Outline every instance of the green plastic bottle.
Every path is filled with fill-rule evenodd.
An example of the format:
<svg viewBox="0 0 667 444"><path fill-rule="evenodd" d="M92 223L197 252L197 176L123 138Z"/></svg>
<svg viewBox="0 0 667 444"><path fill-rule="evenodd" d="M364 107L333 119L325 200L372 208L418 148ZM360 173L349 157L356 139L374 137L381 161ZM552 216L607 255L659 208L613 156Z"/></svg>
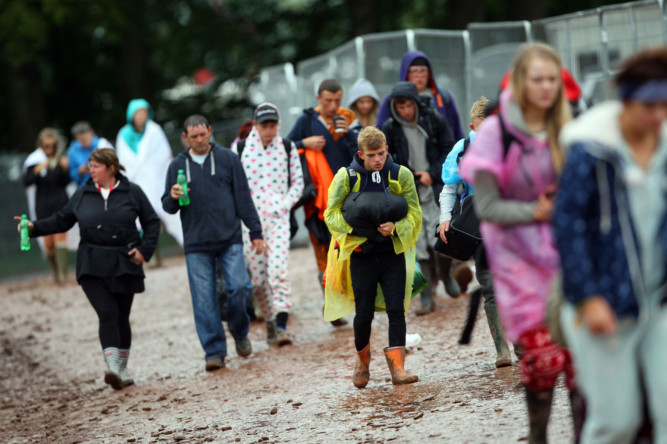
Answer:
<svg viewBox="0 0 667 444"><path fill-rule="evenodd" d="M190 204L190 200L188 192L188 186L187 179L182 169L178 169L177 184L182 186L183 193L179 198L179 206L186 206Z"/></svg>
<svg viewBox="0 0 667 444"><path fill-rule="evenodd" d="M20 223L20 247L21 251L26 251L30 250L31 245L30 244L30 237L29 222L27 218L27 215L23 214Z"/></svg>

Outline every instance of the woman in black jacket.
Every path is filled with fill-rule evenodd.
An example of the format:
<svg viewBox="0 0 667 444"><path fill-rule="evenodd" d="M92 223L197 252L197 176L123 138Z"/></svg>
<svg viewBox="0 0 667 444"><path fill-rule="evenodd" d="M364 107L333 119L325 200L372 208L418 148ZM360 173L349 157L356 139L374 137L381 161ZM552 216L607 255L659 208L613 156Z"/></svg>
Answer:
<svg viewBox="0 0 667 444"><path fill-rule="evenodd" d="M54 128L45 128L40 131L37 140L37 149L29 155L24 164L24 183L26 187L35 185L35 212L38 219L49 217L65 206L68 200L66 187L70 181L67 156L63 153L65 146L65 139ZM44 248L46 256L52 267L56 283L64 283L66 279L67 265L67 258L66 233L62 232L44 236Z"/></svg>
<svg viewBox="0 0 667 444"><path fill-rule="evenodd" d="M126 374L131 338L129 316L134 294L144 292L144 273L141 265L151 257L156 246L160 228L160 222L143 191L119 172L125 168L120 165L114 149L97 149L91 153L90 160L91 179L76 191L65 207L50 217L30 222L31 237L66 231L78 222L81 240L78 248L76 272L77 279L99 317L99 335L108 370L104 380L116 390L134 383ZM143 230L143 238L135 225L138 217Z"/></svg>

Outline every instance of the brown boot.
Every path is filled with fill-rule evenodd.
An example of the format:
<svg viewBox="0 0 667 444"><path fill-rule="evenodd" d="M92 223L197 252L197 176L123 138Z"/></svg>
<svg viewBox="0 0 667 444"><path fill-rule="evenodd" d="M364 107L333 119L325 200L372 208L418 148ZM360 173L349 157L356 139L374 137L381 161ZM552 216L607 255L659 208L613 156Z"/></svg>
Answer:
<svg viewBox="0 0 667 444"><path fill-rule="evenodd" d="M369 365L371 356L370 351L370 346L368 343L362 350L357 352L357 358L353 376L353 382L356 388L364 388L369 381Z"/></svg>
<svg viewBox="0 0 667 444"><path fill-rule="evenodd" d="M418 381L418 376L414 375L410 375L404 370L405 352L405 346L400 346L398 347L388 347L384 349L386 360L392 376L392 383L395 385L414 383Z"/></svg>

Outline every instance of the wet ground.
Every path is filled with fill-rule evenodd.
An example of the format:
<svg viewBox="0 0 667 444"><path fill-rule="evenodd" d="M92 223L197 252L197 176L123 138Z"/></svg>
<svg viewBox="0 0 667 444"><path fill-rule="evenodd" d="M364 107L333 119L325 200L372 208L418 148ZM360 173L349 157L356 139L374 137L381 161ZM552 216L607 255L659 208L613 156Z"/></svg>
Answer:
<svg viewBox="0 0 667 444"><path fill-rule="evenodd" d="M137 385L115 392L103 383L104 364L97 336L97 318L80 288L74 283L58 288L48 276L0 285L0 443L56 442L60 443L237 442L289 442L310 443L359 442L509 443L526 440L528 426L517 366L497 370L494 365L495 354L482 309L469 347L456 344L467 309L468 296L452 299L440 292L435 313L421 317L415 316L416 300L407 319L408 333L418 333L423 339L417 350L406 358L406 369L420 376L417 384L393 387L382 352L387 340L387 322L384 313L377 314L373 325L371 379L366 389L355 389L351 380L355 357L351 324L336 329L321 319L322 295L317 285L313 253L309 248L292 250L293 309L288 326L295 344L278 349L266 345L264 323L250 324L254 352L247 360L236 356L232 340L226 368L207 374L194 325L183 257L169 258L161 268L147 270L146 292L136 297L132 313L133 343L129 369ZM571 422L562 381L557 388L549 435L551 443L571 442Z"/></svg>

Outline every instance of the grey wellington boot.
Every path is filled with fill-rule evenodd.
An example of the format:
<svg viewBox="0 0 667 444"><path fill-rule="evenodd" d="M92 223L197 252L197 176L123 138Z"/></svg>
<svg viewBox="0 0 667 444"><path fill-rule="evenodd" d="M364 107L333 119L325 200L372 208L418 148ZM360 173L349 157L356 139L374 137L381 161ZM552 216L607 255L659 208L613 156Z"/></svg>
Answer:
<svg viewBox="0 0 667 444"><path fill-rule="evenodd" d="M127 372L127 367L129 356L130 349L119 349L119 374L121 381L122 387L126 387L134 384L133 379L128 377Z"/></svg>
<svg viewBox="0 0 667 444"><path fill-rule="evenodd" d="M428 285L420 294L421 305L419 309L416 310L416 314L419 316L425 315L434 311L435 309L435 304L433 299L434 287L434 278L431 261L426 260L420 260L419 262L424 278Z"/></svg>
<svg viewBox="0 0 667 444"><path fill-rule="evenodd" d="M496 348L497 356L495 364L497 368L511 366L512 364L511 356L509 346L504 334L504 330L501 322L499 316L496 304L485 304L484 307L490 331Z"/></svg>
<svg viewBox="0 0 667 444"><path fill-rule="evenodd" d="M118 348L114 347L108 347L103 350L104 358L107 366L107 370L105 373L104 381L116 390L122 389L122 384L120 376L120 352Z"/></svg>
<svg viewBox="0 0 667 444"><path fill-rule="evenodd" d="M274 320L272 321L266 321L267 337L267 342L270 346L275 345L275 344L277 340L277 332L276 321Z"/></svg>

